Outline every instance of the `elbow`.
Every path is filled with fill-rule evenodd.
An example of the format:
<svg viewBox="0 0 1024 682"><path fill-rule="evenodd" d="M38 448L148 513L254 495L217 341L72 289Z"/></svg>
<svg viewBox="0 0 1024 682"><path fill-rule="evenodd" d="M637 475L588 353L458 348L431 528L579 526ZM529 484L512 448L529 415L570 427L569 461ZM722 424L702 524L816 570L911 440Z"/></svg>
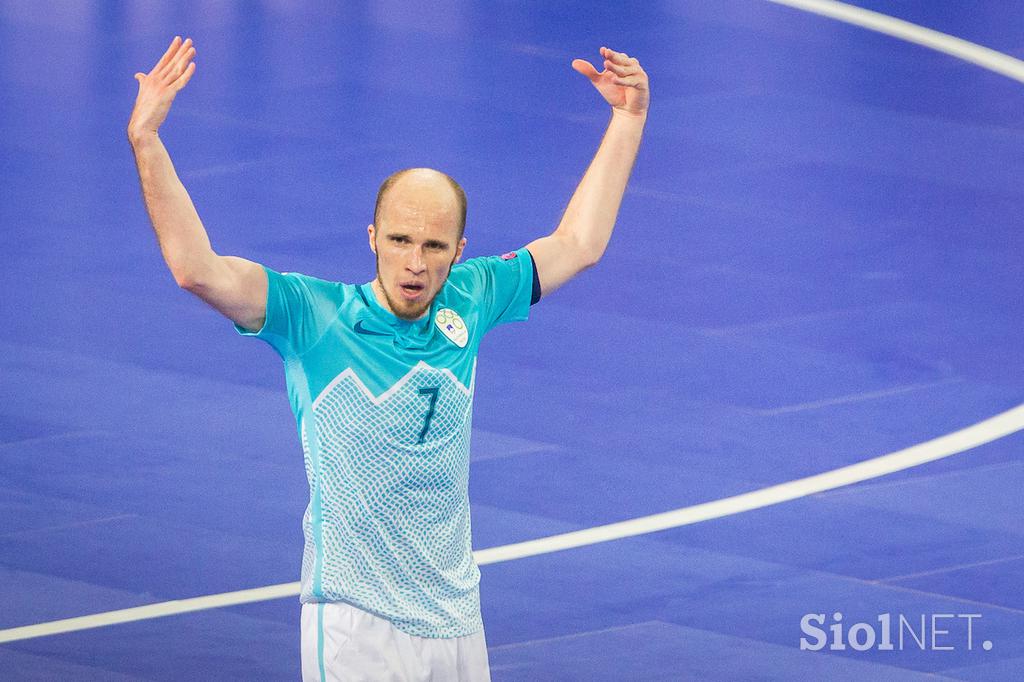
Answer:
<svg viewBox="0 0 1024 682"><path fill-rule="evenodd" d="M573 261L578 271L588 269L597 264L603 255L605 249L603 244L595 244L579 238L570 238L564 242L564 249L563 253Z"/></svg>
<svg viewBox="0 0 1024 682"><path fill-rule="evenodd" d="M584 269L588 269L597 265L603 255L603 250L599 252L592 252L585 254L585 255L582 261L582 265Z"/></svg>
<svg viewBox="0 0 1024 682"><path fill-rule="evenodd" d="M182 289L193 293L201 287L201 282L194 272L189 271L182 269L176 269L172 268L171 271L177 286Z"/></svg>
<svg viewBox="0 0 1024 682"><path fill-rule="evenodd" d="M180 288L196 294L208 287L212 280L221 272L216 269L216 261L212 263L203 259L191 258L184 258L180 260L175 259L173 263L167 262L176 283Z"/></svg>
<svg viewBox="0 0 1024 682"><path fill-rule="evenodd" d="M582 248L577 253L577 263L580 270L585 270L594 267L600 260L604 253L604 249L592 248Z"/></svg>
<svg viewBox="0 0 1024 682"><path fill-rule="evenodd" d="M174 278L177 285L180 288L187 291L192 291L196 286L195 280L187 275L181 274L174 274Z"/></svg>

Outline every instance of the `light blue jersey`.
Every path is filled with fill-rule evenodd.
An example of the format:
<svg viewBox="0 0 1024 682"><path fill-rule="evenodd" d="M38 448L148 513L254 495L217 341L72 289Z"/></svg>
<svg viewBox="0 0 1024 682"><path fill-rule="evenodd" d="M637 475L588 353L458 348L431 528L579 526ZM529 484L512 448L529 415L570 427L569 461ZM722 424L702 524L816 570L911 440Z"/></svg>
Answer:
<svg viewBox="0 0 1024 682"><path fill-rule="evenodd" d="M310 489L310 501L304 517L305 548L302 565L302 602L345 602L385 618L408 634L424 637L460 637L480 630L479 571L472 556L468 486L470 430L476 359L481 338L496 325L528 318L534 271L528 250L500 257L477 258L455 265L424 319L408 323L381 307L369 284L351 285L267 269L269 284L265 325L257 332L238 331L264 340L284 359L288 394L297 422Z"/></svg>

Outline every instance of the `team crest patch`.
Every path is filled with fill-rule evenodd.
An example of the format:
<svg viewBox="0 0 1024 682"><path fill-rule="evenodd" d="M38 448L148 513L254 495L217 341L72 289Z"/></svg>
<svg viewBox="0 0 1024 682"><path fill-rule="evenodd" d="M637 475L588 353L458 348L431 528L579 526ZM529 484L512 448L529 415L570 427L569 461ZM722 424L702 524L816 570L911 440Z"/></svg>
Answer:
<svg viewBox="0 0 1024 682"><path fill-rule="evenodd" d="M435 316L435 324L438 328L445 336L459 347L464 348L468 341L468 330L464 321L454 310L447 308L443 308L438 310Z"/></svg>
<svg viewBox="0 0 1024 682"><path fill-rule="evenodd" d="M516 258L518 254L515 252L509 252L502 255L501 254L501 259L504 260L510 260Z"/></svg>

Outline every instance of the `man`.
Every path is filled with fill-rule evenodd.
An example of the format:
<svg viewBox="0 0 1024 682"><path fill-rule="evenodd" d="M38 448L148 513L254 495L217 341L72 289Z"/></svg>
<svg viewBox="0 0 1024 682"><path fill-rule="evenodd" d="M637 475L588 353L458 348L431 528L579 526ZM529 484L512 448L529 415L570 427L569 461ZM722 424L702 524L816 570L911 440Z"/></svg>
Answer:
<svg viewBox="0 0 1024 682"><path fill-rule="evenodd" d="M164 257L177 283L231 319L240 333L267 340L284 359L289 397L296 417L312 496L304 518L305 549L302 566L302 670L304 680L397 679L487 680L489 675L479 604L479 572L471 554L468 491L470 420L477 348L483 335L497 324L526 319L530 306L600 259L607 245L645 125L649 97L648 78L635 58L602 47L603 71L582 59L572 62L612 107L611 121L598 150L554 232L504 256L459 261L464 248L465 194L451 178L433 169L411 169L394 174L382 184L367 238L377 264L375 280L363 285L341 284L296 274L281 274L245 259L215 254L197 213L157 134L175 97L196 72L192 41L176 38L151 72L135 74L140 88L128 128L146 205Z"/></svg>

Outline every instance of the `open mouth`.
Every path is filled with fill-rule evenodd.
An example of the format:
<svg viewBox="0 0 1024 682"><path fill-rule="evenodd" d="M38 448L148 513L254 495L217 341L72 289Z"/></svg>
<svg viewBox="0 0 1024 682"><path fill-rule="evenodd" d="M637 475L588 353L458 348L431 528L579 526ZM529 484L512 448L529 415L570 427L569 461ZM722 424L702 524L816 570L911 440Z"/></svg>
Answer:
<svg viewBox="0 0 1024 682"><path fill-rule="evenodd" d="M402 283L399 287L403 294L407 298L415 298L419 296L425 288L425 285L418 283Z"/></svg>

